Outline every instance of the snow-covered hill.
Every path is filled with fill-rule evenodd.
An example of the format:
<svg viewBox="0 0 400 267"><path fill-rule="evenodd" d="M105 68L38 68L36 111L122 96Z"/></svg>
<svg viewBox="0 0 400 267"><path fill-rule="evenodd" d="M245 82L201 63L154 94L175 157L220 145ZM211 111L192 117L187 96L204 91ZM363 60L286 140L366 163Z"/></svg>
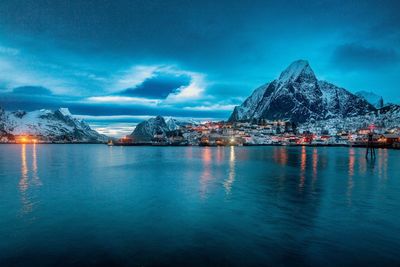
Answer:
<svg viewBox="0 0 400 267"><path fill-rule="evenodd" d="M43 109L29 112L23 111L16 111L12 112L6 111L0 108L0 134L19 135L38 135L50 141L64 141L91 142L103 142L107 141L107 137L91 129L89 125L82 120L78 120L72 116L68 109L64 108L54 111Z"/></svg>
<svg viewBox="0 0 400 267"><path fill-rule="evenodd" d="M272 120L288 120L301 123L313 120L320 120L332 118L337 118L362 115L375 110L373 106L364 99L357 96L344 89L324 81L319 81L316 77L308 62L304 60L299 60L294 62L286 69L281 74L279 78L267 84L256 89L250 97L246 99L242 105L235 108L228 121L239 121L257 119L262 118Z"/></svg>
<svg viewBox="0 0 400 267"><path fill-rule="evenodd" d="M356 132L358 130L364 128L368 128L372 123L377 128L388 130L400 127L400 106L392 104L384 107L375 111L370 112L366 114L357 116L342 118L337 118L337 117L329 119L312 122L308 122L300 125L299 130L300 132L309 131L314 133L318 133L327 132L330 134L336 134L337 132L344 131Z"/></svg>
<svg viewBox="0 0 400 267"><path fill-rule="evenodd" d="M177 125L173 119L168 119L168 124L162 116L158 116L154 118L151 118L138 124L134 130L131 135L135 142L148 142L152 140L155 134L159 133L164 134L169 131L177 129Z"/></svg>
<svg viewBox="0 0 400 267"><path fill-rule="evenodd" d="M156 116L158 117L151 118L138 124L135 129L130 136L134 139L135 142L148 142L153 139L155 134L166 134L167 132L179 130L182 127L189 125L197 125L198 122L191 120L178 119L170 117L165 118L161 116Z"/></svg>

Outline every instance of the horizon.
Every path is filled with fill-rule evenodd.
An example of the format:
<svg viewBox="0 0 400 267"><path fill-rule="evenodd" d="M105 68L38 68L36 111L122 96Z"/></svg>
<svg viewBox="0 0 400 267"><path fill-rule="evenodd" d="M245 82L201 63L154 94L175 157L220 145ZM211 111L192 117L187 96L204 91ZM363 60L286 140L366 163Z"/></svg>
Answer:
<svg viewBox="0 0 400 267"><path fill-rule="evenodd" d="M5 74L0 77L0 105L7 110L21 109L26 110L69 108L73 114L86 119L93 128L103 132L126 133L143 119L159 115L171 117L217 120L227 120L235 105L240 105L256 88L279 77L280 73L292 62L299 59L308 60L318 79L328 81L353 93L360 91L372 92L383 97L386 102L400 103L400 98L396 93L400 68L399 46L400 36L400 21L396 13L400 6L397 2L388 1L378 5L373 1L343 2L339 5L333 2L300 2L288 4L284 1L256 2L250 4L240 1L233 3L228 2L194 1L189 4L182 1L171 1L164 3L143 4L139 1L119 1L98 5L95 1L60 3L48 5L46 1L1 1L0 6L0 71Z"/></svg>

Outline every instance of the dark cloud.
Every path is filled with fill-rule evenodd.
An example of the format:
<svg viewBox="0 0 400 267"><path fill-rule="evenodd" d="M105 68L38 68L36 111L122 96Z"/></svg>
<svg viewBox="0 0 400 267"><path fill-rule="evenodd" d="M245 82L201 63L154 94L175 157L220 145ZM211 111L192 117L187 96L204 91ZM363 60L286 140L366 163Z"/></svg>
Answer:
<svg viewBox="0 0 400 267"><path fill-rule="evenodd" d="M60 107L68 103L73 102L79 99L75 97L65 96L57 96L50 94L43 94L47 92L45 89L41 94L27 94L25 90L21 89L21 90L17 89L16 92L4 93L0 93L0 107L4 108L7 110L24 110L29 111L41 109L55 109Z"/></svg>
<svg viewBox="0 0 400 267"><path fill-rule="evenodd" d="M157 72L153 77L146 79L143 83L133 88L129 88L119 93L119 95L140 97L160 99L165 99L169 94L174 92L182 86L186 86L190 84L191 77L186 75L175 75Z"/></svg>
<svg viewBox="0 0 400 267"><path fill-rule="evenodd" d="M370 47L355 43L351 43L338 46L334 51L332 57L332 63L337 67L348 70L379 69L377 68L389 67L399 63L399 56L397 52L393 49Z"/></svg>
<svg viewBox="0 0 400 267"><path fill-rule="evenodd" d="M13 91L14 94L18 94L35 95L51 95L52 93L50 90L44 87L38 86L22 86L20 87L14 88Z"/></svg>

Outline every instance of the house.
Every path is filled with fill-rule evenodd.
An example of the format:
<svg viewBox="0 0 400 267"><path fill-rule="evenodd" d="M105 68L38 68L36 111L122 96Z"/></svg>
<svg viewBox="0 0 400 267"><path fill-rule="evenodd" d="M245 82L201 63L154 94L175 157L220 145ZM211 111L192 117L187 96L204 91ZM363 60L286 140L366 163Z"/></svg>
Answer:
<svg viewBox="0 0 400 267"><path fill-rule="evenodd" d="M381 143L383 143L387 145L392 145L397 142L400 142L400 135L396 134L383 134L381 135L380 135L377 141Z"/></svg>
<svg viewBox="0 0 400 267"><path fill-rule="evenodd" d="M120 143L126 143L124 144L129 143L133 143L133 138L130 136L126 136L120 139L119 140Z"/></svg>

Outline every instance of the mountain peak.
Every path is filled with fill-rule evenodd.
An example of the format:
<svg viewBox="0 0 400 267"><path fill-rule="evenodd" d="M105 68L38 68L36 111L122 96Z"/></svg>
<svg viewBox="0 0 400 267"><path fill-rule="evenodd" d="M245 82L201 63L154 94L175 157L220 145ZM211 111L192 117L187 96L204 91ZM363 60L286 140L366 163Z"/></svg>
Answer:
<svg viewBox="0 0 400 267"><path fill-rule="evenodd" d="M279 78L266 86L256 89L252 95L241 105L235 108L230 118L230 121L247 121L255 119L282 120L287 120L298 123L303 123L312 120L319 120L334 117L346 117L362 115L375 110L374 107L359 97L349 92L344 88L340 88L332 84L318 80L309 64L307 60L297 60L290 64L282 73Z"/></svg>
<svg viewBox="0 0 400 267"><path fill-rule="evenodd" d="M299 60L292 62L281 74L278 81L282 82L295 81L299 76L303 75L307 77L308 78L316 79L315 75L309 64L310 63L306 60Z"/></svg>
<svg viewBox="0 0 400 267"><path fill-rule="evenodd" d="M59 111L63 116L72 116L72 115L68 108L59 108L58 112Z"/></svg>

